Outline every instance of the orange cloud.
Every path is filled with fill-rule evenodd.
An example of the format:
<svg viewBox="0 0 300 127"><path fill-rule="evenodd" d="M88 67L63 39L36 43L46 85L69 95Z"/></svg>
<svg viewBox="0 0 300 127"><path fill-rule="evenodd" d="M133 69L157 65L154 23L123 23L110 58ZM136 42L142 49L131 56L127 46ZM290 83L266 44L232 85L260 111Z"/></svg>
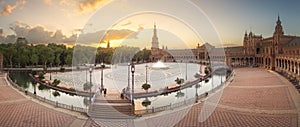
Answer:
<svg viewBox="0 0 300 127"><path fill-rule="evenodd" d="M83 0L85 1L81 1L79 4L79 9L78 9L80 13L85 12L92 11L100 7L109 1L111 0Z"/></svg>
<svg viewBox="0 0 300 127"><path fill-rule="evenodd" d="M26 0L21 0L19 1L18 1L14 4L16 5L6 5L0 13L2 16L6 16L11 14L13 10L14 10L19 7L24 5L26 2Z"/></svg>

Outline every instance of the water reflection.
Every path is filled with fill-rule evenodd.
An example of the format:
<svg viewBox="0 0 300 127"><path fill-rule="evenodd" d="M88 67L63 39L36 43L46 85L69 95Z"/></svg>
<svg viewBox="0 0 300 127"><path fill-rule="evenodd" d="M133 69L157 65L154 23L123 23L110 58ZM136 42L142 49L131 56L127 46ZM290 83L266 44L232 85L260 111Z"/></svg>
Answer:
<svg viewBox="0 0 300 127"><path fill-rule="evenodd" d="M21 72L13 72L15 73L10 73L10 76L12 80L13 81L21 87L29 92L34 93L36 93L36 95L52 101L64 104L71 105L78 107L86 108L86 103L85 105L84 97L74 95L65 93L63 92L53 90L46 86L38 83L35 83L32 79L28 74L29 73Z"/></svg>
<svg viewBox="0 0 300 127"><path fill-rule="evenodd" d="M145 100L149 100L151 103L146 106L149 108L155 108L168 105L172 105L178 103L199 97L200 95L204 95L208 92L214 88L219 87L217 86L221 85L221 79L223 83L224 82L226 77L225 75L214 75L206 81L199 82L199 83L187 88L181 90L176 92L170 93L166 95L162 95L154 97L143 98L135 99L135 102L140 104L145 107L143 103L145 103Z"/></svg>
<svg viewBox="0 0 300 127"><path fill-rule="evenodd" d="M142 103L143 106L147 108L150 104L151 106L151 102L148 98L148 96Z"/></svg>

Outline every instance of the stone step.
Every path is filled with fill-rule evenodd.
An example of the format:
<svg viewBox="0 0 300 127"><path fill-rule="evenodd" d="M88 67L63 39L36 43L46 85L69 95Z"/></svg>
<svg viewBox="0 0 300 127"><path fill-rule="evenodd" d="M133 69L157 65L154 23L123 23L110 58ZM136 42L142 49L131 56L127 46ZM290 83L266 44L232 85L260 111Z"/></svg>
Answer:
<svg viewBox="0 0 300 127"><path fill-rule="evenodd" d="M129 119L135 117L133 116L132 115L132 109L131 105L127 103L123 103L119 104L117 103L113 104L107 103L95 103L90 107L89 111L89 115L93 118L98 118L115 119Z"/></svg>
<svg viewBox="0 0 300 127"><path fill-rule="evenodd" d="M94 99L96 100L93 102L97 103L130 103L130 101L128 100L111 100L99 99Z"/></svg>

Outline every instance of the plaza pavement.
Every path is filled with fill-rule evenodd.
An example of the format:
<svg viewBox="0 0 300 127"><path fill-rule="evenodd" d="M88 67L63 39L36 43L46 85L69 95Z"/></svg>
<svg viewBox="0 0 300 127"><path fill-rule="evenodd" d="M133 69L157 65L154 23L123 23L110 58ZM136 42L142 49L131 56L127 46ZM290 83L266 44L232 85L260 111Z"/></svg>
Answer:
<svg viewBox="0 0 300 127"><path fill-rule="evenodd" d="M0 74L0 126L3 127L68 127L70 126L75 127L80 126L84 126L87 118L79 113L72 112L62 109L58 108L54 108L53 106L40 102L28 96L26 96L22 93L15 89L9 84L5 78L5 74Z"/></svg>
<svg viewBox="0 0 300 127"><path fill-rule="evenodd" d="M289 81L274 72L258 68L240 68L235 70L235 76L233 82L227 85L223 92L221 99L215 110L209 118L203 122L198 121L200 112L203 106L203 103L201 103L186 107L179 110L171 110L163 112L158 115L151 115L134 120L134 125L137 127L145 126L152 127L166 127L170 126L183 127L200 127L204 126L215 127L231 127L235 126L242 127L250 127L255 126L260 127L264 126L269 127L269 126L288 127L295 127L300 126L300 95ZM0 126L71 126L75 125L82 126L97 126L93 121L80 119L74 115L55 110L34 101L18 93L4 82L6 81L1 76L0 81ZM111 125L123 127L127 125L117 122L112 122L107 124L107 126Z"/></svg>
<svg viewBox="0 0 300 127"><path fill-rule="evenodd" d="M206 121L202 122L198 122L198 117L203 106L203 104L196 104L181 121L177 123L176 127L190 127L213 126L231 127L236 126L241 127L245 126L250 127L254 126L259 127L265 126L268 127L272 126L273 127L295 127L300 126L300 95L293 86L293 85L284 78L276 73L275 72L257 68L240 68L235 70L235 76L233 82L226 87L223 92L222 96L218 105L216 109L212 114Z"/></svg>

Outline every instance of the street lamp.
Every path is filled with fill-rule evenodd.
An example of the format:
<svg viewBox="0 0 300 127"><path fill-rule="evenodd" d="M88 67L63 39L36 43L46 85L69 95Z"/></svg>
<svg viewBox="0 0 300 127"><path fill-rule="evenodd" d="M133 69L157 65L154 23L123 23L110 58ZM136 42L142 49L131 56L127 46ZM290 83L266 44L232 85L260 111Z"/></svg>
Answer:
<svg viewBox="0 0 300 127"><path fill-rule="evenodd" d="M185 79L187 82L187 60L186 63L186 75Z"/></svg>
<svg viewBox="0 0 300 127"><path fill-rule="evenodd" d="M126 92L128 90L130 89L130 65L132 64L128 63L128 84ZM128 92L129 92L130 91L128 91Z"/></svg>
<svg viewBox="0 0 300 127"><path fill-rule="evenodd" d="M105 67L104 63L102 61L101 66L101 89L103 89L104 88L103 83L103 70Z"/></svg>
<svg viewBox="0 0 300 127"><path fill-rule="evenodd" d="M146 70L146 84L148 84L147 81L148 81L147 78L148 76L147 75L148 65L145 66Z"/></svg>
<svg viewBox="0 0 300 127"><path fill-rule="evenodd" d="M131 102L134 106L134 74L135 70L135 66L132 62L131 66L132 78L132 82L131 95Z"/></svg>
<svg viewBox="0 0 300 127"><path fill-rule="evenodd" d="M50 70L49 68L50 76L50 80L52 80L51 71L52 63L50 63Z"/></svg>
<svg viewBox="0 0 300 127"><path fill-rule="evenodd" d="M91 65L89 66L90 78L90 87L89 85L90 89L90 103L91 101L91 96L93 95L91 95L92 81L92 73L93 69Z"/></svg>
<svg viewBox="0 0 300 127"><path fill-rule="evenodd" d="M37 82L35 81L33 81L34 89L34 95L36 95L36 88Z"/></svg>

